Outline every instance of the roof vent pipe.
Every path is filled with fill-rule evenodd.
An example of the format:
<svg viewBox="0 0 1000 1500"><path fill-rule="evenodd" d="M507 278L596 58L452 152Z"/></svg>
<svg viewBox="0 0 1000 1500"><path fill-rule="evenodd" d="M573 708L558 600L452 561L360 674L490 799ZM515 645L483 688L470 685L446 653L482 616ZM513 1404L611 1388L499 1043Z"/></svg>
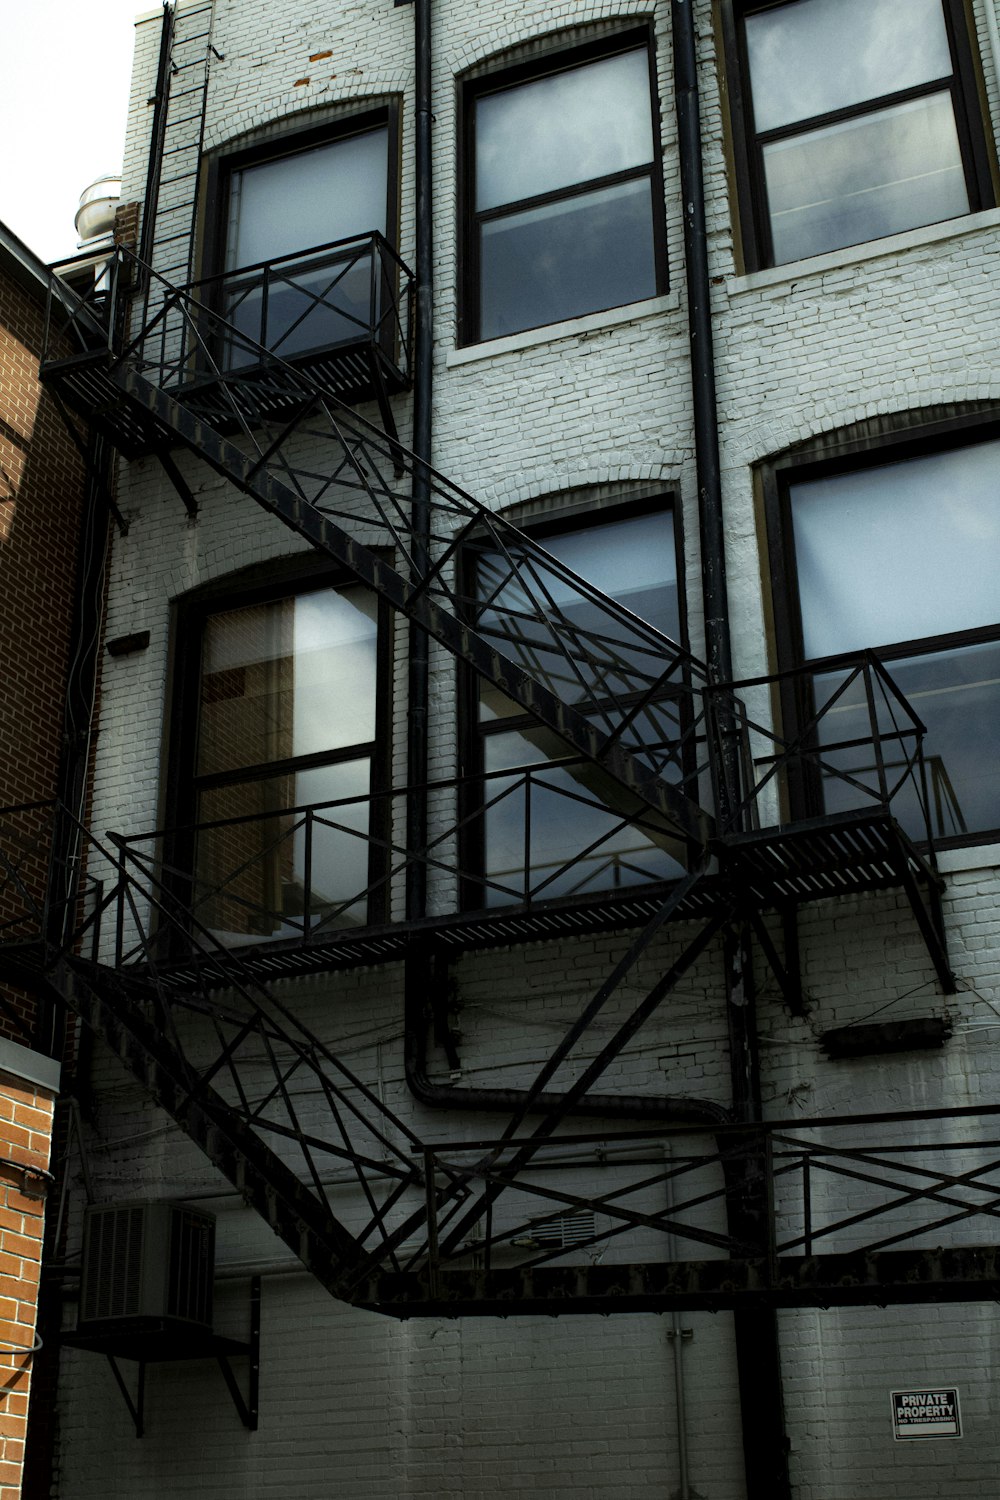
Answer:
<svg viewBox="0 0 1000 1500"><path fill-rule="evenodd" d="M108 292L110 280L110 264L114 249L114 231L116 211L121 199L121 176L116 174L104 174L82 191L74 222L78 238L78 248L88 257L94 257L94 280L97 292Z"/></svg>
<svg viewBox="0 0 1000 1500"><path fill-rule="evenodd" d="M80 249L98 248L93 245L93 241L106 241L110 244L114 229L115 213L121 198L121 175L106 174L93 182L81 193L79 206L74 219Z"/></svg>

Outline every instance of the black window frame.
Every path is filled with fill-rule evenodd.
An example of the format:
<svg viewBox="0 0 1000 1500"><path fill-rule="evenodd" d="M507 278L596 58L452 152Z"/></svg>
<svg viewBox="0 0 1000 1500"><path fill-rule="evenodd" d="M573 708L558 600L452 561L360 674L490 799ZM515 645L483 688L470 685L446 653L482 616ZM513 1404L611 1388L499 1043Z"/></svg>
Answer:
<svg viewBox="0 0 1000 1500"><path fill-rule="evenodd" d="M525 711L483 724L479 714L481 679L473 669L460 666L458 680L458 745L460 848L459 910L480 911L488 905L484 898L487 861L485 822L482 812L486 802L485 746L490 737L538 726L538 720ZM584 530L594 530L624 520L667 512L672 518L680 648L688 649L688 610L686 593L683 512L679 491L670 486L598 504L584 502L546 510L519 524L523 532L544 546L546 538ZM459 561L463 595L473 600L476 596L474 544ZM614 888L585 893L572 899L575 904L599 903L615 896ZM645 888L641 884L624 888L624 893L634 895ZM575 761L581 757L567 745L566 758ZM694 770L693 757L687 756L689 773ZM686 693L686 685L678 690L682 699ZM503 904L491 909L503 912ZM559 896L545 899L566 900Z"/></svg>
<svg viewBox="0 0 1000 1500"><path fill-rule="evenodd" d="M775 140L791 139L814 129L871 114L891 103L902 103L942 90L942 78L760 133L754 127L749 61L745 36L745 19L750 15L780 9L799 0L721 0L721 28L725 56L736 195L745 273L799 262L774 260L763 163L763 146ZM941 0L953 68L948 82L969 199L968 215L996 205L997 181L983 81L979 70L973 21L964 0ZM814 254L848 254L862 245L878 244L882 236Z"/></svg>
<svg viewBox="0 0 1000 1500"><path fill-rule="evenodd" d="M200 791L356 759L362 753L370 755L371 810L367 875L370 891L366 926L379 925L389 918L388 847L391 834L392 684L392 612L385 600L376 596L375 730L373 740L299 756L292 756L199 776L196 769L202 674L202 645L207 621L213 616L332 589L356 586L357 581L326 560L308 554L252 567L204 585L172 602L171 659L168 681L169 728L166 739L163 808L168 837L164 851L165 864L174 873L166 884L183 902L187 887L182 872L194 872L196 854L194 832ZM287 942L287 938L264 936L260 944Z"/></svg>
<svg viewBox="0 0 1000 1500"><path fill-rule="evenodd" d="M811 678L841 668L846 658L857 658L857 651L812 658L805 654L799 582L793 536L791 485L889 465L1000 439L1000 408L971 405L877 419L806 442L758 467L767 547L766 583L776 670L782 675L775 698L779 733L789 741L811 720L817 708ZM993 625L951 632L928 632L925 636L868 644L892 675L893 663L961 648L1000 643L1000 611ZM796 821L825 815L819 770L802 763L790 765L787 779L788 815ZM995 827L950 835L931 830L934 848L966 848L1000 841L1000 806Z"/></svg>
<svg viewBox="0 0 1000 1500"><path fill-rule="evenodd" d="M362 107L342 109L322 122L282 122L280 128L270 126L250 139L229 144L206 159L203 201L203 231L199 280L211 282L206 301L218 312L223 312L224 299L221 278L236 275L243 267L227 268L231 184L235 174L250 167L291 158L317 147L346 140L385 127L388 133L387 149L385 238L391 250L398 252L401 221L401 113L399 100L395 97L379 102L365 101ZM302 354L284 356L293 364L300 359L309 360L312 350ZM315 247L301 246L303 254Z"/></svg>
<svg viewBox="0 0 1000 1500"><path fill-rule="evenodd" d="M477 72L460 83L458 166L460 232L458 236L458 278L459 296L458 343L460 347L491 341L480 335L480 224L648 175L651 188L652 222L651 226L656 296L664 295L669 287L663 167L662 129L656 62L656 34L651 21L579 42L551 40L531 58ZM476 212L476 154L475 131L476 104L480 98L643 47L646 51L649 75L650 104L654 154L651 164L570 185L566 188L509 202L482 212ZM515 332L532 332L568 320L560 317ZM575 315L581 317L635 304L614 304Z"/></svg>

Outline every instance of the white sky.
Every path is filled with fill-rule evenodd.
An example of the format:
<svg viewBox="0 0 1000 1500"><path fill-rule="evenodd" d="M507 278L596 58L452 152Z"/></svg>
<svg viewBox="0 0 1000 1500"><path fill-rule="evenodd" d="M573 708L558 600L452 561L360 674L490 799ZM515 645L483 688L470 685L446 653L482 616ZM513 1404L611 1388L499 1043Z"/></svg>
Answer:
<svg viewBox="0 0 1000 1500"><path fill-rule="evenodd" d="M73 221L82 190L102 174L121 170L135 18L157 8L157 0L0 0L0 219L45 262L73 254L77 244Z"/></svg>

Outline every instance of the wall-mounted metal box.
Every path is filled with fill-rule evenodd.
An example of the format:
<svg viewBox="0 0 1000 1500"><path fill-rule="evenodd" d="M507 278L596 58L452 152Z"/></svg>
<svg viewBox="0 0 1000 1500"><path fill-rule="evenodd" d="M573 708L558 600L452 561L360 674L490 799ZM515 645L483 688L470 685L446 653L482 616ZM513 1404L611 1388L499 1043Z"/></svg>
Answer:
<svg viewBox="0 0 1000 1500"><path fill-rule="evenodd" d="M187 1328L212 1329L215 1217L174 1202L90 1205L85 1216L79 1329L94 1330L149 1320Z"/></svg>

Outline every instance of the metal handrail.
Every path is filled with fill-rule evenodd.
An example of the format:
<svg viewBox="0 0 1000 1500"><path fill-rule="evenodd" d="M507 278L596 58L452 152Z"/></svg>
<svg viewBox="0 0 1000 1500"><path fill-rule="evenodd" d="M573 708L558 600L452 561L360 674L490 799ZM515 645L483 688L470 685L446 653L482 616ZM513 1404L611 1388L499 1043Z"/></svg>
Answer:
<svg viewBox="0 0 1000 1500"><path fill-rule="evenodd" d="M452 798L473 787L483 793L473 810L447 824L419 853L407 849L401 830L383 829L405 806L409 787L378 791L364 797L341 798L133 835L116 840L124 859L144 875L175 891L175 898L200 923L219 931L233 931L218 916L219 907L240 916L262 942L277 936L330 936L341 920L362 909L370 922L374 907L389 908L394 882L414 857L450 886L450 906L457 911L462 890L479 890L485 908L515 904L529 908L551 896L555 885L570 880L572 888L559 894L574 895L584 879L590 887L604 869L610 878L586 893L595 896L644 884L662 884L681 873L675 837L646 811L608 809L586 785L591 765L581 757L564 757L553 763L429 783L427 794L445 792ZM523 797L522 846L525 858L519 884L509 878L516 871L484 870L470 864L464 850L492 812ZM586 835L564 858L552 858L530 817L531 800L540 795L608 817L609 827ZM316 868L334 840L342 851L364 845L366 874L359 888L330 894ZM664 840L673 847L676 869L641 872L634 859L645 850L664 850ZM214 835L230 835L226 868L200 866L199 853ZM277 890L283 875L295 909L249 892L253 882ZM568 788L552 781L553 771L580 773L579 785ZM128 964L136 956L124 938L115 961ZM621 849L617 842L631 831L642 847ZM194 851L192 865L177 862L177 848ZM373 856L378 868L373 875L368 867Z"/></svg>
<svg viewBox="0 0 1000 1500"><path fill-rule="evenodd" d="M812 683L818 675L846 674L788 739L769 725L745 718L741 734L764 742L769 748L752 755L752 769L745 775L729 832L744 831L751 823L750 814L757 814L762 796L772 783L781 788L780 802L787 804L788 778L805 773L814 780L813 795L782 821L823 814L821 781L839 782L851 788L862 806L868 804L889 812L894 799L908 786L914 794L923 825L917 837L930 848L934 847L923 745L926 728L876 654L866 651L838 657L818 670L813 664L731 684L732 690L741 695L753 689ZM848 738L821 740L821 727L838 708L845 706L867 719L867 731ZM874 786L833 761L839 751L871 747ZM864 689L864 705L842 703L852 687L860 682ZM887 759L886 746L896 746L896 760ZM891 725L884 728L880 711L884 707ZM709 693L716 696L725 689L712 688Z"/></svg>
<svg viewBox="0 0 1000 1500"><path fill-rule="evenodd" d="M598 897L678 879L687 854L675 831L637 800L630 800L580 755L567 754L530 765L432 781L421 790L442 809L441 820L425 849L409 850L404 827L409 785L376 790L367 795L301 804L116 837L117 857L160 886L174 905L210 928L228 929L207 915L221 905L238 916L232 927L265 942L280 937L314 938L332 934L344 920L357 927L392 922L394 885L412 859L424 863L446 911L533 908L549 900ZM927 821L922 725L881 665L865 653L798 735L788 740L750 719L738 693L774 682L765 677L732 686L727 717L745 748L756 735L758 754L744 758L744 786L736 811L736 833L774 825L763 800L791 773L805 768L820 788L826 777L850 788L860 801L891 811L895 795L912 787ZM858 711L868 715L868 733L817 746L817 728L855 682L880 681L901 712L885 727L870 692ZM686 685L680 695L693 700L684 729L691 745L686 785L705 777L711 736L721 732L713 712L720 690ZM325 890L318 862L348 869L344 853L363 848L364 872L356 889ZM120 937L114 960L121 965L134 959L125 912L127 882L122 871L117 888L109 887ZM831 762L829 756L845 748L867 750L877 773L871 784ZM507 847L519 851L505 864L489 857L489 821L497 812L507 817ZM560 854L537 816L540 798L564 811L559 823ZM228 838L228 861L199 866L198 849ZM47 804L27 804L0 817L50 815ZM576 842L564 837L576 813L583 817ZM675 764L684 758L681 739L675 748ZM264 898L265 887L289 899ZM901 759L898 746L910 743Z"/></svg>
<svg viewBox="0 0 1000 1500"><path fill-rule="evenodd" d="M384 345L393 336L405 370L410 360L410 318L402 315L412 301L414 275L380 231L370 231L204 277L176 286L168 282L125 246L114 246L103 265L102 285L96 282L82 294L62 279L62 273L79 268L78 256L51 265L41 367L59 362L58 345L67 338L79 353L103 350L117 357L148 343L150 336L158 325L165 351L160 367L185 369L195 345L186 317L182 315L183 350L166 357L166 344L176 332L165 320L170 310L191 307L212 320L215 329L242 343L248 351L257 351L266 341L250 338L221 315L218 303L227 285L246 286L247 293L277 277L292 286L291 274L343 263L345 272L370 257L371 264L368 315L366 321L316 297L312 305L323 305L357 325L359 332ZM138 338L128 342L131 291L141 281L145 281L148 295L163 299L151 314L146 306ZM376 296L376 284L389 296Z"/></svg>
<svg viewBox="0 0 1000 1500"><path fill-rule="evenodd" d="M536 1137L460 1140L421 1145L425 1178L442 1184L430 1198L427 1231L411 1262L437 1271L466 1260L472 1249L487 1269L498 1254L524 1268L594 1252L634 1234L697 1245L701 1255L756 1259L774 1269L780 1257L828 1252L870 1254L905 1245L969 1245L968 1225L978 1225L973 1244L995 1244L1000 1208L1000 1105L757 1122L753 1124L681 1125L652 1129L564 1135L544 1142ZM459 1186L466 1206L471 1192L483 1194L481 1229L450 1245L441 1232ZM579 1236L571 1247L532 1242L532 1234L583 1208L600 1215L591 1233ZM739 1200L749 1192L766 1211L758 1216L759 1231L749 1235L739 1218ZM587 1173L586 1195L573 1191L573 1172ZM506 1195L507 1207L498 1223L497 1193ZM920 1138L925 1125L933 1128L933 1138Z"/></svg>

